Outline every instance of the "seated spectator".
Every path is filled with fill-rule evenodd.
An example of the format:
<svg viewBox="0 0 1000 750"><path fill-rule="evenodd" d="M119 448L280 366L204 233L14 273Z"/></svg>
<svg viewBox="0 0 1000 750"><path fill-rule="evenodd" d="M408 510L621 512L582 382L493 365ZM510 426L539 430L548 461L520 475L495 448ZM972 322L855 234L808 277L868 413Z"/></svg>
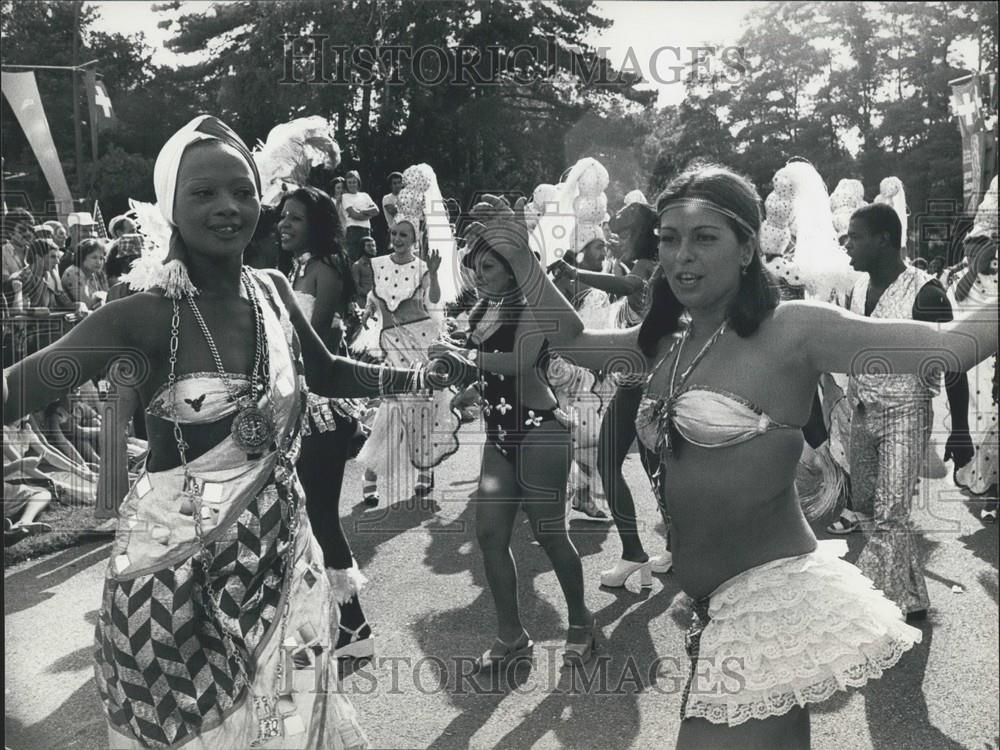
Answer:
<svg viewBox="0 0 1000 750"><path fill-rule="evenodd" d="M105 302L109 287L104 268L106 254L104 241L96 238L82 240L76 247L71 264L63 272L61 280L64 290L74 302L84 303L91 311Z"/></svg>
<svg viewBox="0 0 1000 750"><path fill-rule="evenodd" d="M26 264L27 245L35 238L33 228L35 224L34 217L26 210L22 208L14 208L4 214L2 230L3 236L2 259L2 281L7 282L12 275L23 268Z"/></svg>
<svg viewBox="0 0 1000 750"><path fill-rule="evenodd" d="M90 503L95 499L97 477L89 468L69 460L52 446L33 426L30 417L16 425L4 426L3 454L4 462L5 540L10 530L22 537L27 535L16 531L16 525L33 523L38 514L54 499ZM21 515L17 522L5 523L20 511ZM37 533L38 529L29 528L29 532Z"/></svg>

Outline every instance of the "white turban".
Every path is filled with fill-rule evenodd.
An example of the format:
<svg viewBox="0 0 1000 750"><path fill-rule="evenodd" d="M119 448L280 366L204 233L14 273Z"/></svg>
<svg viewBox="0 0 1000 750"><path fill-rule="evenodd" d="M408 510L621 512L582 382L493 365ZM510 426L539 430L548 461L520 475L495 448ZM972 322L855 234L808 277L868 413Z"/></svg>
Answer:
<svg viewBox="0 0 1000 750"><path fill-rule="evenodd" d="M161 149L155 162L153 179L158 208L166 221L173 227L176 223L173 217L173 210L177 176L183 155L187 148L194 143L207 140L218 140L234 148L248 163L254 176L255 185L259 196L261 188L258 169L250 151L238 135L219 119L210 115L201 115L192 120L170 137Z"/></svg>

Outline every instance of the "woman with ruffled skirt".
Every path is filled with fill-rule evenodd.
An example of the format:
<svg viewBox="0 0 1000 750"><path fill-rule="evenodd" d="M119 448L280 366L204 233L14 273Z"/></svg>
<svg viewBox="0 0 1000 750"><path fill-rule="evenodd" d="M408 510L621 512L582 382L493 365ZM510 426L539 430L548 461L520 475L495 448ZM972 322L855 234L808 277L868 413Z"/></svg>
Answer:
<svg viewBox="0 0 1000 750"><path fill-rule="evenodd" d="M764 270L757 239L761 224L760 197L750 181L722 166L699 165L678 176L657 199L659 255L664 276L654 285L652 307L638 331L589 331L545 275L517 218L494 199L484 235L512 266L532 310L545 311L551 347L568 351L579 365L604 370L613 358L654 362L638 412L636 428L642 442L657 453L656 481L659 499L670 522L674 569L678 582L696 604L687 642L692 671L682 700L678 748L807 748L810 744L809 705L880 676L922 637L859 570L819 547L798 503L794 476L803 445L802 425L808 419L821 372L863 371L877 355L878 366L900 372L919 372L929 352L947 351L962 370L996 350L996 302L976 310L968 319L939 326L910 321L872 321L823 303L802 301L778 302L773 283Z"/></svg>

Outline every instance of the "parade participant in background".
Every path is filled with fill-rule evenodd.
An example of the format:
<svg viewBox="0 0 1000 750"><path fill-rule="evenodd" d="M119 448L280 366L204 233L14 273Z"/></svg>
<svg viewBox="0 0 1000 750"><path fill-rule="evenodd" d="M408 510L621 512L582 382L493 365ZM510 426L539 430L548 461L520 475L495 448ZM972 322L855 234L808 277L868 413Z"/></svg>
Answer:
<svg viewBox="0 0 1000 750"><path fill-rule="evenodd" d="M688 642L698 686L684 695L678 747L805 747L809 745L809 705L880 675L920 638L920 632L906 625L899 611L855 568L817 544L797 502L794 478L803 443L801 428L809 413L821 372L863 372L877 356L879 365L898 372L921 372L932 352L944 352L965 370L996 350L996 302L957 324L941 326L910 321L868 320L820 302L779 302L759 256L760 199L751 182L723 167L700 165L679 175L658 198L660 260L665 276L654 286L652 307L639 331L589 331L542 272L520 219L491 198L484 236L509 261L552 345L585 366L602 369L632 350L637 369L646 355L656 361L636 422L640 440L659 453L659 495L670 520L675 576L694 601L696 617Z"/></svg>
<svg viewBox="0 0 1000 750"><path fill-rule="evenodd" d="M373 259L374 287L372 294L381 322L379 342L384 361L396 367L418 367L428 361L428 347L446 331L443 306L457 297L455 247L433 169L427 164L411 165L404 173L404 187L399 196L397 220L390 229L393 254ZM378 483L381 478L391 505L413 493L422 498L432 493L434 483L433 468L457 451L460 417L450 406L451 394L439 392L431 398L384 398L378 409L370 436L356 460L366 468L363 489L364 501L370 506L379 503ZM426 256L420 257L418 238L425 227L431 240Z"/></svg>
<svg viewBox="0 0 1000 750"><path fill-rule="evenodd" d="M97 629L96 682L109 719L109 747L243 748L254 746L353 748L367 744L348 701L337 688L336 663L328 658L336 630L336 612L320 549L313 536L294 470L304 396L299 384L303 376L311 391L332 396L360 396L425 389L428 371L367 367L330 354L303 314L286 279L275 272L252 272L242 266L242 255L259 217L259 176L248 148L217 118L201 115L176 133L162 148L153 171L159 219L147 212L139 222L153 250L134 265L128 280L142 292L100 308L51 346L4 371L4 422L18 421L23 409L37 410L131 351L142 362L139 390L147 415L151 451L144 471L125 500L107 574ZM72 359L72 375L59 383L44 372L60 356ZM166 622L153 612L170 613Z"/></svg>
<svg viewBox="0 0 1000 750"><path fill-rule="evenodd" d="M476 662L477 671L504 667L513 660L529 656L534 644L522 623L518 601L516 565L509 544L520 508L528 515L533 536L551 561L569 608L569 626L563 660L568 666L588 662L594 649L593 617L585 605L581 560L567 532L565 495L569 465L570 437L551 388L546 381L546 338L525 308L524 299L509 265L485 243L472 240L472 249L463 257L463 264L474 270L480 301L471 311L465 349L444 342L431 346L432 356L461 352L470 358L481 368L482 411L486 425L487 444L483 451L479 485L473 501L476 509L476 532L498 618L497 642Z"/></svg>
<svg viewBox="0 0 1000 750"><path fill-rule="evenodd" d="M308 397L308 416L297 469L305 491L310 520L323 552L327 571L340 612L338 639L334 653L339 656L370 657L374 655L374 639L357 598L366 580L358 568L341 524L339 504L346 462L356 451L360 421L360 406L354 401L323 397L310 393ZM278 229L283 251L295 257L290 280L299 306L328 350L335 353L347 350L342 323L354 290L342 245L343 230L335 204L327 194L313 187L301 187L284 194L279 206L281 218Z"/></svg>
<svg viewBox="0 0 1000 750"><path fill-rule="evenodd" d="M863 528L865 520L874 516L874 529L863 529L871 534L856 564L911 620L925 618L929 602L917 548L917 533L910 518L911 502L926 454L933 417L931 400L939 387L939 371L930 376L853 374L848 384L847 399L852 409L850 455L853 508ZM860 279L852 291L849 306L853 313L867 317L942 322L952 321L952 308L939 282L921 269L904 264L900 251L901 224L894 208L878 203L855 210L850 223L846 248L855 269L868 275ZM953 459L957 468L965 465L973 457L968 427L968 380L965 373L945 372L945 382L951 414L951 431L944 457Z"/></svg>
<svg viewBox="0 0 1000 750"><path fill-rule="evenodd" d="M377 251L375 240L370 236L366 236L362 239L363 255L351 265L351 275L354 287L354 303L360 306L367 305L368 295L374 288L374 271L372 267L372 259L376 257Z"/></svg>
<svg viewBox="0 0 1000 750"><path fill-rule="evenodd" d="M388 177L391 192L383 196L382 201L382 207L386 223L390 227L392 226L398 213L398 196L403 187L403 177L401 173L397 172L392 172Z"/></svg>
<svg viewBox="0 0 1000 750"><path fill-rule="evenodd" d="M345 190L340 199L347 219L346 224L346 248L349 258L352 263L358 259L363 252L362 243L362 238L371 234L371 224L370 219L378 214L379 210L369 194L360 190L361 184L360 174L354 169L345 174Z"/></svg>
<svg viewBox="0 0 1000 750"><path fill-rule="evenodd" d="M971 436L975 450L974 459L963 467L956 466L954 482L985 503L979 510L980 518L987 523L996 523L997 517L998 470L997 401L998 388L997 369L997 356L986 360L969 372L971 419ZM966 311L998 296L998 280L996 258L997 232L997 178L994 177L977 212L973 227L964 240L966 267L964 273L958 274L953 285L948 291L957 311Z"/></svg>
<svg viewBox="0 0 1000 750"><path fill-rule="evenodd" d="M601 586L621 587L633 573L640 572L640 581L651 584L650 573L668 573L673 562L669 550L650 558L644 549L639 536L633 498L622 472L624 461L636 437L635 420L642 393L642 379L618 378L616 388L601 425L598 466L614 521L622 544L622 557L613 568L600 572ZM640 324L648 311L650 300L650 280L659 268L655 233L656 213L647 203L633 200L617 213L609 225L618 236L623 258L634 260L629 274L606 282L615 285L613 291L626 294L615 315L615 327L623 329Z"/></svg>
<svg viewBox="0 0 1000 750"><path fill-rule="evenodd" d="M106 301L109 288L109 282L104 270L106 241L96 238L90 238L80 242L74 251L72 263L62 272L61 284L72 301L85 304L88 309L94 310Z"/></svg>
<svg viewBox="0 0 1000 750"><path fill-rule="evenodd" d="M575 366L559 356L550 357L548 377L562 411L567 415L574 452L567 491L572 508L590 520L605 521L609 518L603 508L605 494L598 468L598 446L603 413L614 392L614 383L602 372ZM563 270L573 274L574 269L595 273L602 270L607 247L602 223L606 215L607 199L605 194L610 178L605 167L595 159L588 157L578 161L568 172L564 181L556 187L555 206L572 205L573 218L563 229L571 239L568 249L574 256L574 264L554 264L553 274L559 276ZM609 298L606 291L571 281L562 291L589 324L595 327L610 327Z"/></svg>

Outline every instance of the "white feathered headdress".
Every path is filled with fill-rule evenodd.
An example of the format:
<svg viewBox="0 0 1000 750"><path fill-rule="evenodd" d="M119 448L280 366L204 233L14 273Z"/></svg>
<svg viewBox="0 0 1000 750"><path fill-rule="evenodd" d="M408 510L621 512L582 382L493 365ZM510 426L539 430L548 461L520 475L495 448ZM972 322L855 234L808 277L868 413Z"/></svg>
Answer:
<svg viewBox="0 0 1000 750"><path fill-rule="evenodd" d="M767 269L794 286L805 285L808 292L816 298L826 301L835 293L846 294L853 286L858 274L851 268L847 254L837 241L829 197L823 180L811 163L798 161L790 163L776 172L773 181L774 190L765 201L766 219L760 229L760 243Z"/></svg>
<svg viewBox="0 0 1000 750"><path fill-rule="evenodd" d="M905 247L907 239L907 206L903 184L898 177L890 176L880 181L880 194L874 199L874 203L883 203L892 207L899 217L902 229L901 238L901 246Z"/></svg>
<svg viewBox="0 0 1000 750"><path fill-rule="evenodd" d="M833 224L838 238L846 234L848 230L851 217L856 210L866 204L864 197L864 188L861 180L851 179L841 179L830 197L830 205L833 216Z"/></svg>
<svg viewBox="0 0 1000 750"><path fill-rule="evenodd" d="M334 138L335 128L332 122L320 116L311 116L296 119L276 126L269 133L265 142L259 143L253 153L260 174L262 186L261 203L267 205L277 205L284 191L308 184L309 169L324 164L332 169L337 167L341 160L340 148Z"/></svg>
<svg viewBox="0 0 1000 750"><path fill-rule="evenodd" d="M609 176L605 167L594 158L586 157L577 162L569 171L564 181L556 186L554 200L545 200L546 212L539 217L529 236L529 246L546 268L568 252L582 249L590 240L604 237L602 223L607 207L607 200L604 193L609 183Z"/></svg>
<svg viewBox="0 0 1000 750"><path fill-rule="evenodd" d="M403 187L397 198L398 212L393 223L408 222L413 226L418 247L423 227L427 232L428 251L438 251L441 260L438 278L441 291L440 306L455 301L462 287L459 257L447 207L439 187L435 172L429 164L421 163L407 168L403 173Z"/></svg>

